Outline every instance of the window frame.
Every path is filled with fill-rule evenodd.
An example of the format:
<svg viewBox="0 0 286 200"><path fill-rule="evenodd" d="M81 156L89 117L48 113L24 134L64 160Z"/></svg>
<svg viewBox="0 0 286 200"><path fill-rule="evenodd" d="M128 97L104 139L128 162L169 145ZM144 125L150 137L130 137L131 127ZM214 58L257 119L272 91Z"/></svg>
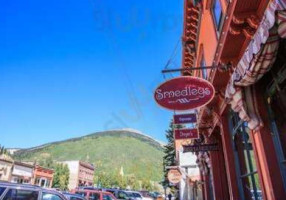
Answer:
<svg viewBox="0 0 286 200"><path fill-rule="evenodd" d="M229 114L229 122L230 132L232 136L232 142L233 148L235 155L235 162L237 177L239 177L238 181L239 187L239 192L241 196L245 198L246 188L247 187L243 184L243 180L246 178L250 178L249 183L249 185L253 187L252 191L250 187L249 194L250 194L252 199L257 200L259 200L260 195L262 190L261 186L261 182L258 176L258 186L256 183L255 176L258 175L257 167L257 162L254 156L254 160L251 159L251 158L250 149L248 148L249 142L247 141L250 141L250 145L252 145L252 142L249 134L246 130L247 126L246 122L245 122L239 118L238 114L232 111ZM239 159L239 152L237 148L237 142L236 140L238 136L242 137L242 141L244 146L242 150L243 156L244 154L244 159L243 161ZM242 174L241 169L241 162L244 162L246 169L247 173ZM255 162L256 168L254 171L253 165L254 167L253 162ZM246 135L248 135L248 138L246 138ZM252 149L251 149L252 152L254 150ZM247 148L245 148L246 145Z"/></svg>

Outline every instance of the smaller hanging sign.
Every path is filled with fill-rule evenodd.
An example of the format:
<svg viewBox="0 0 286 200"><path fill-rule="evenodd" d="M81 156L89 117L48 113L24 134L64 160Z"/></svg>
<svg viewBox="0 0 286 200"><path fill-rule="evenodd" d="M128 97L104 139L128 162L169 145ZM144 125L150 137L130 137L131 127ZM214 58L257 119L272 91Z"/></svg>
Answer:
<svg viewBox="0 0 286 200"><path fill-rule="evenodd" d="M190 113L192 114L184 114L174 115L174 124L182 124L193 123L197 122L197 118L195 113Z"/></svg>
<svg viewBox="0 0 286 200"><path fill-rule="evenodd" d="M182 175L179 170L175 169L171 169L170 171L169 169L168 176L167 175L169 182L173 184L177 184L181 181L182 177Z"/></svg>
<svg viewBox="0 0 286 200"><path fill-rule="evenodd" d="M195 139L199 138L199 134L197 129L176 129L174 132L174 136L176 140L185 139Z"/></svg>
<svg viewBox="0 0 286 200"><path fill-rule="evenodd" d="M187 145L183 146L183 151L184 153L189 152L196 152L211 151L218 151L219 149L218 144L216 143L212 144L208 144L194 145Z"/></svg>

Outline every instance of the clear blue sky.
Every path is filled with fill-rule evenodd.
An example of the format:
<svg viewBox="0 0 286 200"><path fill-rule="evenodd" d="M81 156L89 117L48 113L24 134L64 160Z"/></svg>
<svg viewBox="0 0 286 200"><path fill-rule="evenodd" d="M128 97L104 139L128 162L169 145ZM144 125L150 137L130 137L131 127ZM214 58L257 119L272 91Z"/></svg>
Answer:
<svg viewBox="0 0 286 200"><path fill-rule="evenodd" d="M164 80L160 72L167 62L182 34L183 6L183 0L75 0L2 0L0 11L0 144L10 147L30 147L49 142L85 135L93 132L127 127L139 130L161 141L165 140L164 131L168 126L172 113L157 107L153 99L152 94L155 87ZM177 55L173 58L169 68L180 67L181 48L179 43Z"/></svg>

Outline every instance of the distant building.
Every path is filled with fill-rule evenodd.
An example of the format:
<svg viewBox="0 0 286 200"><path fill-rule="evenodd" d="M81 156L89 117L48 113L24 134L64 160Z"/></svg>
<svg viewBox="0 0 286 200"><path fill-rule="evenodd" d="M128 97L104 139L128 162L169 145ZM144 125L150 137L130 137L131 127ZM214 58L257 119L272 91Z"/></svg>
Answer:
<svg viewBox="0 0 286 200"><path fill-rule="evenodd" d="M70 171L70 175L68 188L71 189L73 189L82 186L93 186L94 172L95 169L93 165L85 162L79 161L64 161L62 163L67 165Z"/></svg>
<svg viewBox="0 0 286 200"><path fill-rule="evenodd" d="M19 162L15 161L12 169L11 182L15 183L32 184L33 182L33 178L34 166L29 164Z"/></svg>
<svg viewBox="0 0 286 200"><path fill-rule="evenodd" d="M3 181L10 181L11 177L11 173L13 165L13 161L10 157L3 155L1 155L0 160L0 180Z"/></svg>
<svg viewBox="0 0 286 200"><path fill-rule="evenodd" d="M34 169L34 185L37 185L46 188L51 188L52 186L53 177L54 173L54 170L42 167L38 165L36 165Z"/></svg>
<svg viewBox="0 0 286 200"><path fill-rule="evenodd" d="M20 150L22 149L16 148L8 148L7 151L9 154L14 155L14 153L15 153Z"/></svg>

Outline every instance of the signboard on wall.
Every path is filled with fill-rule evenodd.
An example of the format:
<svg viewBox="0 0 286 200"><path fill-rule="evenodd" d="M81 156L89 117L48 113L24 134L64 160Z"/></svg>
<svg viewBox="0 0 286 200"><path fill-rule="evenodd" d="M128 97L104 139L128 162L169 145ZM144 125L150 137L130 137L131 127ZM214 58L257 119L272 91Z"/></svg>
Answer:
<svg viewBox="0 0 286 200"><path fill-rule="evenodd" d="M197 118L195 113L190 113L192 114L184 114L174 115L174 124L182 124L193 123L197 122Z"/></svg>
<svg viewBox="0 0 286 200"><path fill-rule="evenodd" d="M190 76L182 76L180 77L174 78L167 81L162 84L155 90L154 97L156 102L161 106L167 109L172 110L177 110L179 111L195 109L203 106L209 103L213 99L215 94L215 90L212 84L204 79Z"/></svg>
<svg viewBox="0 0 286 200"><path fill-rule="evenodd" d="M182 177L182 175L178 169L171 169L170 171L169 169L168 176L167 175L169 182L173 184L177 184L181 181Z"/></svg>
<svg viewBox="0 0 286 200"><path fill-rule="evenodd" d="M176 129L174 132L174 136L176 140L185 139L195 139L199 138L199 134L197 129Z"/></svg>

